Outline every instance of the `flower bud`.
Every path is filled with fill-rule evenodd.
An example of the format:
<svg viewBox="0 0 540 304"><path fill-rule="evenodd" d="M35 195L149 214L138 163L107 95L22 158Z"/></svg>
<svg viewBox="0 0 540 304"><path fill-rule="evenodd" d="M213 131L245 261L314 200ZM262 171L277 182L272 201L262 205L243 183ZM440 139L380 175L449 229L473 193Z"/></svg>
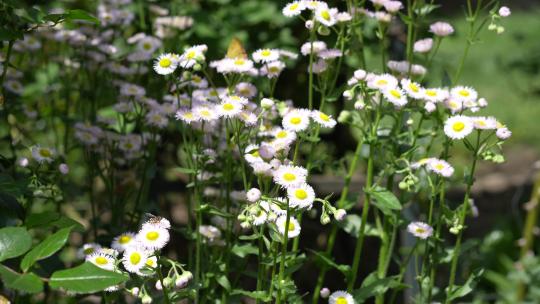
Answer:
<svg viewBox="0 0 540 304"><path fill-rule="evenodd" d="M351 115L350 111L344 110L339 114L338 118L338 122L342 123L346 123L350 121L351 117Z"/></svg>
<svg viewBox="0 0 540 304"><path fill-rule="evenodd" d="M261 105L264 109L268 109L272 107L274 105L274 101L271 99L267 98L263 98L261 101Z"/></svg>
<svg viewBox="0 0 540 304"><path fill-rule="evenodd" d="M322 35L323 36L328 36L330 34L330 30L325 26L319 26L317 30L318 34Z"/></svg>
<svg viewBox="0 0 540 304"><path fill-rule="evenodd" d="M345 219L345 217L347 214L346 210L342 209L338 209L334 214L334 216L337 221L341 221Z"/></svg>
<svg viewBox="0 0 540 304"><path fill-rule="evenodd" d="M141 300L142 303L144 304L148 304L152 303L152 298L148 295L144 295Z"/></svg>
<svg viewBox="0 0 540 304"><path fill-rule="evenodd" d="M327 213L323 213L321 216L320 221L322 225L326 225L326 224L330 223L331 220L328 214Z"/></svg>
<svg viewBox="0 0 540 304"><path fill-rule="evenodd" d="M327 288L325 287L320 290L320 294L321 298L328 298L330 294L330 290Z"/></svg>
<svg viewBox="0 0 540 304"><path fill-rule="evenodd" d="M156 289L161 291L163 288L162 284L160 280L158 280L157 282L156 280L155 287Z"/></svg>
<svg viewBox="0 0 540 304"><path fill-rule="evenodd" d="M247 193L246 195L248 201L253 203L258 201L259 200L261 196L261 192L259 189L255 188L251 188Z"/></svg>

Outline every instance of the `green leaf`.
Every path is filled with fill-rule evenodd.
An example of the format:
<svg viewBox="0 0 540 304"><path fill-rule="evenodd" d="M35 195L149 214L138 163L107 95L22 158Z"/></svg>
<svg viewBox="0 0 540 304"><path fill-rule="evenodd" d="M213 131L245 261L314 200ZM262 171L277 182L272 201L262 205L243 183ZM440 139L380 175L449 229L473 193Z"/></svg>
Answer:
<svg viewBox="0 0 540 304"><path fill-rule="evenodd" d="M68 20L84 20L92 22L96 24L97 24L101 23L99 21L96 17L89 13L83 10L79 9L72 9L74 10L70 10L65 14L65 18Z"/></svg>
<svg viewBox="0 0 540 304"><path fill-rule="evenodd" d="M19 256L23 254L29 250L32 244L31 237L25 228L19 227L8 227L0 229L0 262L5 260Z"/></svg>
<svg viewBox="0 0 540 304"><path fill-rule="evenodd" d="M375 187L375 188L367 190L370 195L374 198L373 204L378 208L386 215L393 215L393 211L403 209L399 201L395 195L391 192L381 187Z"/></svg>
<svg viewBox="0 0 540 304"><path fill-rule="evenodd" d="M229 294L234 295L243 295L253 299L264 300L262 301L268 302L269 300L267 296L266 292L262 291L248 291L239 289L235 289Z"/></svg>
<svg viewBox="0 0 540 304"><path fill-rule="evenodd" d="M474 286L475 287L478 280L482 275L484 271L485 270L481 269L473 272L469 278L467 280L464 285L460 286L455 286L453 290L448 296L447 302L448 301L452 301L458 298L464 297L465 296L474 290Z"/></svg>
<svg viewBox="0 0 540 304"><path fill-rule="evenodd" d="M23 195L26 188L26 181L18 180L17 181L13 179L10 175L4 174L0 174L0 193L3 193L11 195L15 197L22 195Z"/></svg>
<svg viewBox="0 0 540 304"><path fill-rule="evenodd" d="M359 236L361 224L361 216L354 214L350 214L345 217L344 221L338 222L342 229L346 232L352 236L357 238ZM380 237L380 233L378 229L366 222L365 229L365 235L369 236L373 236Z"/></svg>
<svg viewBox="0 0 540 304"><path fill-rule="evenodd" d="M54 211L44 211L46 212L36 213L30 214L26 219L24 224L28 228L40 227L50 223L60 218L60 214Z"/></svg>
<svg viewBox="0 0 540 304"><path fill-rule="evenodd" d="M249 244L245 244L247 245L234 245L231 251L232 251L232 253L242 258L244 258L248 255L251 254L258 255L258 248L253 245Z"/></svg>
<svg viewBox="0 0 540 304"><path fill-rule="evenodd" d="M119 284L128 280L129 276L123 273L110 271L100 268L91 263L87 262L73 268L54 272L50 278L49 285L54 289L63 289L70 292L79 293L94 293Z"/></svg>
<svg viewBox="0 0 540 304"><path fill-rule="evenodd" d="M38 276L33 273L20 274L0 264L0 275L6 287L17 290L22 292L31 293L40 293L43 289L43 282Z"/></svg>
<svg viewBox="0 0 540 304"><path fill-rule="evenodd" d="M332 267L338 270L344 274L346 276L348 276L350 271L350 266L348 265L340 265L336 264L333 260L328 257L326 253L322 252L318 252L313 250L308 249L308 251L312 252L317 258L320 261L324 264L328 266Z"/></svg>
<svg viewBox="0 0 540 304"><path fill-rule="evenodd" d="M217 282L224 288L228 291L230 291L231 287L230 283L228 279L225 275L223 275L217 278Z"/></svg>
<svg viewBox="0 0 540 304"><path fill-rule="evenodd" d="M38 261L46 258L52 255L63 247L67 240L72 229L72 227L67 227L69 228L64 228L49 236L44 241L39 244L26 254L22 261L20 266L22 270L26 272L34 263Z"/></svg>
<svg viewBox="0 0 540 304"><path fill-rule="evenodd" d="M404 285L400 283L396 280L397 276L386 277L381 279L377 277L377 273L373 271L363 282L361 288L354 290L352 294L356 302L363 303L367 299L371 297L385 293L389 289L399 287L404 287Z"/></svg>

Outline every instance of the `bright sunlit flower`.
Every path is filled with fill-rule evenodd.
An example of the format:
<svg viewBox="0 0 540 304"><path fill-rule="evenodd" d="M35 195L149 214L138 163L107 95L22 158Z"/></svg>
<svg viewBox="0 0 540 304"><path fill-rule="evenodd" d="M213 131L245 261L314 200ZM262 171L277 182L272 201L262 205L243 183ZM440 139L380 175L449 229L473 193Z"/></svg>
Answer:
<svg viewBox="0 0 540 304"><path fill-rule="evenodd" d="M115 261L114 257L110 255L103 252L98 251L86 257L86 261L88 261L101 268L104 269L112 271L114 269L115 265Z"/></svg>
<svg viewBox="0 0 540 304"><path fill-rule="evenodd" d="M289 203L291 207L306 208L311 208L315 198L315 193L312 187L306 183L302 183L297 186L294 186L287 188L287 192Z"/></svg>
<svg viewBox="0 0 540 304"><path fill-rule="evenodd" d="M299 132L307 129L309 125L310 119L310 111L305 109L294 109L288 113L283 117L282 124L285 129L291 131Z"/></svg>
<svg viewBox="0 0 540 304"><path fill-rule="evenodd" d="M373 89L375 89L384 90L388 88L395 88L398 84L398 80L393 76L389 74L383 74L381 75L376 75L368 81L367 86Z"/></svg>
<svg viewBox="0 0 540 304"><path fill-rule="evenodd" d="M444 101L448 98L449 94L447 90L438 88L426 88L424 91L424 96L423 98L427 101L435 103Z"/></svg>
<svg viewBox="0 0 540 304"><path fill-rule="evenodd" d="M189 123L195 122L199 120L199 118L192 110L188 109L180 109L180 110L176 112L175 117L177 120L181 120L186 123L191 124Z"/></svg>
<svg viewBox="0 0 540 304"><path fill-rule="evenodd" d="M330 295L328 304L356 304L356 303L352 295L344 291L335 291Z"/></svg>
<svg viewBox="0 0 540 304"><path fill-rule="evenodd" d="M386 99L393 104L394 104L395 107L399 108L407 104L407 100L404 91L397 87L389 87L385 89L384 89L383 93Z"/></svg>
<svg viewBox="0 0 540 304"><path fill-rule="evenodd" d="M497 128L497 120L493 117L478 116L476 117L471 117L472 120L474 124L474 128L476 129L483 130L493 130Z"/></svg>
<svg viewBox="0 0 540 304"><path fill-rule="evenodd" d="M263 63L271 62L276 60L279 59L279 51L274 49L260 49L255 52L254 52L252 56L254 61L258 63L262 62Z"/></svg>
<svg viewBox="0 0 540 304"><path fill-rule="evenodd" d="M329 27L329 26L333 26L337 21L336 17L338 12L337 8L333 8L321 7L322 8L318 8L315 12L315 19L322 24Z"/></svg>
<svg viewBox="0 0 540 304"><path fill-rule="evenodd" d="M403 89L404 89L408 96L415 99L420 99L424 98L425 93L424 92L424 88L419 84L409 79L402 79L401 81L401 85Z"/></svg>
<svg viewBox="0 0 540 304"><path fill-rule="evenodd" d="M281 61L277 60L277 61L270 62L261 67L261 74L262 76L266 76L269 78L274 78L279 76L282 71L285 67L285 63Z"/></svg>
<svg viewBox="0 0 540 304"><path fill-rule="evenodd" d="M138 246L127 247L123 255L122 264L128 272L140 274L140 272L145 266L148 259L151 254L149 251Z"/></svg>
<svg viewBox="0 0 540 304"><path fill-rule="evenodd" d="M169 242L170 235L168 230L158 225L144 225L138 233L136 237L137 242L142 246L151 250L156 250L161 249Z"/></svg>
<svg viewBox="0 0 540 304"><path fill-rule="evenodd" d="M433 235L433 228L429 225L425 223L421 222L412 222L407 226L407 230L416 237L423 239L426 239Z"/></svg>
<svg viewBox="0 0 540 304"><path fill-rule="evenodd" d="M472 102L477 101L475 100L479 97L476 91L469 87L460 86L453 88L450 92L450 97L455 100L461 103Z"/></svg>
<svg viewBox="0 0 540 304"><path fill-rule="evenodd" d="M286 188L295 186L306 182L306 178L308 173L306 169L298 166L293 166L283 165L273 172L273 178L275 183L282 186Z"/></svg>
<svg viewBox="0 0 540 304"><path fill-rule="evenodd" d="M303 1L295 1L288 4L284 7L282 11L283 15L287 17L291 17L296 16L301 14L301 13L305 8Z"/></svg>
<svg viewBox="0 0 540 304"><path fill-rule="evenodd" d="M322 112L317 110L313 110L311 114L312 119L316 122L322 126L326 128L332 128L336 125L336 121L330 116Z"/></svg>
<svg viewBox="0 0 540 304"><path fill-rule="evenodd" d="M443 160L432 158L427 163L427 167L426 165L427 170L431 171L435 173L444 177L450 177L454 172L454 168L447 162Z"/></svg>
<svg viewBox="0 0 540 304"><path fill-rule="evenodd" d="M220 104L216 106L216 110L217 110L219 116L229 118L237 116L242 110L243 106L239 101L232 99L229 98Z"/></svg>
<svg viewBox="0 0 540 304"><path fill-rule="evenodd" d="M183 54L178 58L178 66L185 69L188 69L192 67L199 61L203 61L205 60L204 53L207 49L207 45L197 45L189 48L185 50Z"/></svg>
<svg viewBox="0 0 540 304"><path fill-rule="evenodd" d="M203 121L204 121L208 122L213 121L219 118L219 116L216 110L208 105L202 105L193 108L193 114L198 118Z"/></svg>
<svg viewBox="0 0 540 304"><path fill-rule="evenodd" d="M288 230L287 235L288 239L296 237L300 234L301 229L300 225L297 220L293 217L290 217L289 220L288 227L286 227L287 223L287 219L286 216L279 216L276 220L276 225L278 230L280 234L285 235L285 231Z"/></svg>
<svg viewBox="0 0 540 304"><path fill-rule="evenodd" d="M136 242L135 238L137 234L130 232L125 232L114 238L111 247L116 250L120 252L122 252L128 248L129 246L133 246Z"/></svg>
<svg viewBox="0 0 540 304"><path fill-rule="evenodd" d="M446 120L444 127L444 131L446 135L450 138L455 139L462 139L471 133L474 129L474 125L472 121L469 117L460 115L456 115L451 117Z"/></svg>

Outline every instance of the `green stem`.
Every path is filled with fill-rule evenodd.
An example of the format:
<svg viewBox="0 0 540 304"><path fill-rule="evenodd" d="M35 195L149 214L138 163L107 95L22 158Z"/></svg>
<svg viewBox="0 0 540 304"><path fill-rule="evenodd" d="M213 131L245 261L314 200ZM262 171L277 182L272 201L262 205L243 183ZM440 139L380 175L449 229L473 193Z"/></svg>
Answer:
<svg viewBox="0 0 540 304"><path fill-rule="evenodd" d="M283 283L285 268L285 264L287 251L288 239L289 226L290 218L290 210L289 203L287 200L287 209L286 220L283 238L282 242L283 242L282 246L280 266L280 269L278 277L278 284L281 286ZM283 295L281 288L278 291L277 304L281 303L282 299L282 297L286 304L286 295Z"/></svg>

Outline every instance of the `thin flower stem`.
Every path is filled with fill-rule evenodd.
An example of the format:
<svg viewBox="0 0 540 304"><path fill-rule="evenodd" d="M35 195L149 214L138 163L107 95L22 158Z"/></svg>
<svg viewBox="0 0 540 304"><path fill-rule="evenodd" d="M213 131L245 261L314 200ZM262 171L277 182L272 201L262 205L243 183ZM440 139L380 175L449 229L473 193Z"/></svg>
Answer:
<svg viewBox="0 0 540 304"><path fill-rule="evenodd" d="M477 163L480 147L480 131L478 131L477 134L476 146L474 152L472 164L469 174L467 177L467 186L465 195L464 200L461 206L461 211L459 219L459 230L455 246L453 252L451 265L449 282L446 296L445 303L446 304L451 302L449 298L453 291L458 260L461 248L461 245L464 228L463 226L469 209L470 201L469 203L470 197L471 189L474 182L474 175Z"/></svg>
<svg viewBox="0 0 540 304"><path fill-rule="evenodd" d="M285 226L283 238L282 243L283 241L281 255L280 268L278 278L278 285L282 286L281 285L285 282L283 282L285 269L285 265L287 250L288 241L288 237L290 218L290 210L289 203L287 200L287 210ZM281 287L278 291L277 304L280 304L282 300L286 302L286 294L284 298L283 299L282 288Z"/></svg>
<svg viewBox="0 0 540 304"><path fill-rule="evenodd" d="M161 284L164 295L165 303L169 304L171 303L170 300L168 291L168 287L164 284L163 280L164 280L161 268L162 267L161 263L159 263L157 268L157 272L159 280Z"/></svg>

